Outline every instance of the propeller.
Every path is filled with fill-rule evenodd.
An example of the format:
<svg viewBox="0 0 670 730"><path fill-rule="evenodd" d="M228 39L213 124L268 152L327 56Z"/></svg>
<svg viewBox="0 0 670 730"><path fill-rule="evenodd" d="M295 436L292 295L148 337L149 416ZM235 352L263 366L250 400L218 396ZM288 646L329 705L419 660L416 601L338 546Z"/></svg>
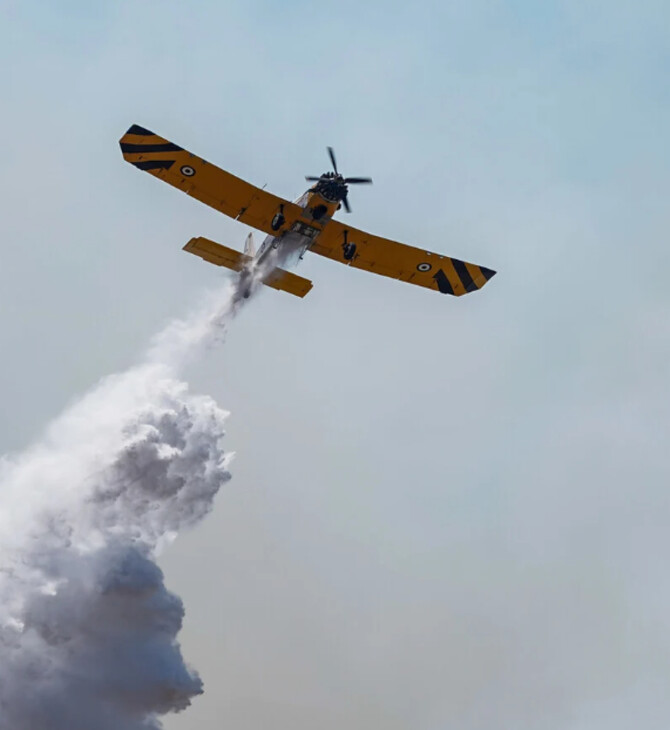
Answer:
<svg viewBox="0 0 670 730"><path fill-rule="evenodd" d="M327 149L333 169L333 171L320 176L306 176L306 181L315 182L333 180L344 184L344 194L341 200L345 209L349 214L352 211L348 201L346 186L350 184L369 184L373 182L371 178L367 177L342 177L338 170L334 149L330 145Z"/></svg>
<svg viewBox="0 0 670 730"><path fill-rule="evenodd" d="M328 152L333 168L333 169L336 174L340 174L338 172L336 160L333 147L328 146L330 147L327 147Z"/></svg>

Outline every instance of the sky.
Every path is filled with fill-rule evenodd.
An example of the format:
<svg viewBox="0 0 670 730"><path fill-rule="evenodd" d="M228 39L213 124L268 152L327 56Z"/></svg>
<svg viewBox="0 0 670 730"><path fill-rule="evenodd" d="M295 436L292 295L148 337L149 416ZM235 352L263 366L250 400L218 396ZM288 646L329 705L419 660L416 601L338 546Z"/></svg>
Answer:
<svg viewBox="0 0 670 730"><path fill-rule="evenodd" d="M0 268L0 453L16 453L39 437L47 422L105 375L133 364L154 333L222 283L227 275L180 250L192 236L202 235L240 249L249 230L123 163L116 141L135 122L252 182L293 200L305 189L304 177L327 170L326 145L333 145L347 175L371 175L376 184L351 190L351 225L495 269L500 273L480 292L455 300L308 256L297 272L315 282L304 301L267 290L235 320L224 345L190 368L189 382L228 410L226 445L236 452L229 481L204 525L178 539L162 558L167 583L186 603L183 654L202 676L206 691L189 710L166 721L167 730L277 727L451 730L668 728L670 614L668 461L670 322L668 229L670 8L659 0L399 2L127 2L103 3L0 0L0 132L5 141L0 166L2 261Z"/></svg>

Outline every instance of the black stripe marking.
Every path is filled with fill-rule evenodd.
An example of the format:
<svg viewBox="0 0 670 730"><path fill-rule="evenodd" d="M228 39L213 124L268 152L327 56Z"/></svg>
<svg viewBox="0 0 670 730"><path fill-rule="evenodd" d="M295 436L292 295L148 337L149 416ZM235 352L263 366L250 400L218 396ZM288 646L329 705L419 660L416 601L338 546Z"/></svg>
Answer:
<svg viewBox="0 0 670 730"><path fill-rule="evenodd" d="M138 144L122 142L120 144L123 153L138 153L182 151L182 148L170 142L157 144Z"/></svg>
<svg viewBox="0 0 670 730"><path fill-rule="evenodd" d="M439 269L433 277L437 284L439 291L444 294L449 294L453 295L454 293L453 289L450 282L446 275L442 269Z"/></svg>
<svg viewBox="0 0 670 730"><path fill-rule="evenodd" d="M491 279L496 273L496 271L481 266L479 267L486 280L487 281Z"/></svg>
<svg viewBox="0 0 670 730"><path fill-rule="evenodd" d="M456 259L452 259L452 264L464 287L467 292L471 292L477 290L478 288L474 282L464 262Z"/></svg>
<svg viewBox="0 0 670 730"><path fill-rule="evenodd" d="M156 169L170 169L173 164L174 164L175 160L148 160L144 161L140 161L131 163L139 169L146 171Z"/></svg>
<svg viewBox="0 0 670 730"><path fill-rule="evenodd" d="M138 125L134 124L127 130L126 134L130 134L146 136L154 136L154 133Z"/></svg>

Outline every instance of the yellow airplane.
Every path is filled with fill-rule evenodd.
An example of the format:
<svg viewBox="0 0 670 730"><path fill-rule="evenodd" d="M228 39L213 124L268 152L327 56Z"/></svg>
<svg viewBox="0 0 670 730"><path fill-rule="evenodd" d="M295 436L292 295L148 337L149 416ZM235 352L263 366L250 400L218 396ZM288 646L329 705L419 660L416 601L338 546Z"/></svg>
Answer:
<svg viewBox="0 0 670 730"><path fill-rule="evenodd" d="M124 159L221 212L267 234L262 246L255 252L251 233L247 239L244 254L202 237L192 238L183 249L213 264L226 267L240 273L238 289L240 296L248 297L259 282L303 298L312 288L312 282L275 265L287 261L292 254L303 256L307 250L356 268L449 294L459 296L482 288L496 271L369 234L335 220L332 215L343 206L349 213L348 184L372 183L371 178L345 177L339 174L333 149L328 148L333 170L318 177L306 177L315 184L295 202L290 202L248 183L138 125L132 125L119 141Z"/></svg>

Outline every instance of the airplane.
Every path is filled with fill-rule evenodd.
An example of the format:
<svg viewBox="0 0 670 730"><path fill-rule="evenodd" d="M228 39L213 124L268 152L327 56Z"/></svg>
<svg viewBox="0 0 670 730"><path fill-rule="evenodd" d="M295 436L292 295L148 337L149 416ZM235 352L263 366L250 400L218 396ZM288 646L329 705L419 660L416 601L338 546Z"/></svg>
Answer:
<svg viewBox="0 0 670 730"><path fill-rule="evenodd" d="M372 183L368 177L345 177L339 172L334 151L329 146L328 151L333 170L316 177L308 176L306 180L314 183L296 202L290 202L243 180L134 123L121 138L120 145L124 159L139 169L144 170L230 217L266 234L263 244L256 253L251 233L247 238L243 253L203 237L192 238L182 249L213 264L231 269L239 273L237 292L240 297L248 297L259 283L303 298L311 289L312 282L277 265L310 251L350 266L454 296L460 296L481 288L497 273L491 269L366 233L333 219L334 214L343 207L349 213L348 185Z"/></svg>

